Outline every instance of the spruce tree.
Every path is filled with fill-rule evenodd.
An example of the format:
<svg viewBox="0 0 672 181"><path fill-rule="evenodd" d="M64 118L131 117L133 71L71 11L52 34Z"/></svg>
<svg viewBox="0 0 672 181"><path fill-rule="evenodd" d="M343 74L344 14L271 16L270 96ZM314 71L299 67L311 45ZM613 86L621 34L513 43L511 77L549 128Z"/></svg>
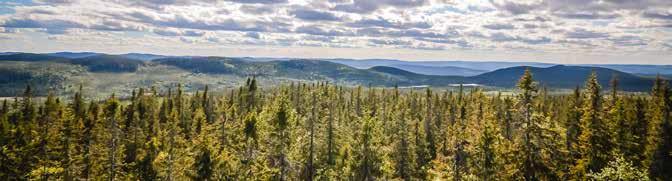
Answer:
<svg viewBox="0 0 672 181"><path fill-rule="evenodd" d="M406 122L407 116L406 118L407 113L402 108L400 103L395 103L397 104L396 108L399 108L395 111L396 123L396 134L393 138L395 139L395 164L395 174L397 177L407 181L411 180L412 168L411 166L412 162L408 137L408 123Z"/></svg>
<svg viewBox="0 0 672 181"><path fill-rule="evenodd" d="M578 85L574 90L572 95L568 98L570 102L567 104L568 108L566 115L565 125L566 131L566 139L567 137L566 146L567 151L568 149L569 156L568 160L570 164L574 164L580 157L580 149L578 148L579 136L581 133L581 127L582 103L583 105L581 92Z"/></svg>
<svg viewBox="0 0 672 181"><path fill-rule="evenodd" d="M594 71L586 82L583 100L583 106L581 122L581 133L579 137L579 142L580 158L577 162L573 171L575 176L578 178L585 178L585 174L587 173L600 171L607 163L611 152L611 137L607 123L604 119L603 112L601 91L601 87L598 82L597 75Z"/></svg>
<svg viewBox="0 0 672 181"><path fill-rule="evenodd" d="M649 127L646 147L645 152L646 159L644 163L644 166L648 167L651 178L655 180L663 180L672 178L672 150L672 120L670 114L672 103L670 96L671 95L669 86L667 81L658 76L655 81L652 91L648 114L649 120Z"/></svg>
<svg viewBox="0 0 672 181"><path fill-rule="evenodd" d="M518 96L519 103L519 109L521 112L523 120L522 133L522 143L520 143L522 155L522 165L521 167L523 176L525 180L536 180L541 179L539 173L543 171L542 165L539 162L541 158L539 154L539 147L535 143L535 133L540 130L536 130L536 121L533 116L533 102L538 90L533 79L530 70L526 69L525 73L520 79L517 86L520 91L521 91Z"/></svg>
<svg viewBox="0 0 672 181"><path fill-rule="evenodd" d="M381 173L380 166L381 162L379 154L377 150L378 146L378 142L375 140L377 136L380 136L380 134L375 120L366 113L361 122L361 127L358 132L356 140L356 150L354 155L356 162L354 174L354 180L375 180L375 178L379 177Z"/></svg>
<svg viewBox="0 0 672 181"><path fill-rule="evenodd" d="M278 101L276 110L275 115L271 121L273 128L271 135L271 140L269 141L271 144L271 157L270 163L272 168L274 172L272 176L273 180L288 180L289 173L291 165L290 164L288 154L291 145L291 140L290 129L292 129L291 125L290 114L287 107L288 105L283 94Z"/></svg>

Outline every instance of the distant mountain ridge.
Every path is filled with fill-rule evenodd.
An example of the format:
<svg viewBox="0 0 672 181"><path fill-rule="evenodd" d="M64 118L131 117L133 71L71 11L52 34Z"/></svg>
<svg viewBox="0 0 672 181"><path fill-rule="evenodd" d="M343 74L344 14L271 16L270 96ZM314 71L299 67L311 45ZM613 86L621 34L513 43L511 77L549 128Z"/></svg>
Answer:
<svg viewBox="0 0 672 181"><path fill-rule="evenodd" d="M408 65L409 62L394 60L368 60L375 62L387 64L363 68L370 65L366 62L356 62L356 60L334 59L278 59L243 57L187 57L165 56L146 54L128 54L118 55L96 54L86 53L73 53L45 54L19 53L0 55L0 62L14 61L25 62L49 62L59 64L68 64L85 67L90 73L134 73L143 67L151 68L158 66L165 66L178 68L184 71L206 75L230 75L239 77L256 76L271 79L283 79L313 81L328 81L341 84L352 84L382 86L412 86L425 85L439 87L449 86L455 84L475 84L493 87L514 88L517 81L526 69L530 69L539 84L553 88L572 88L576 86L582 86L590 73L594 71L598 74L600 84L604 87L609 87L608 83L612 76L617 76L620 80L622 89L628 91L646 91L650 89L652 84L651 77L644 77L621 71L602 67L568 66L537 63L528 63L542 67L530 66L516 66L503 68L490 71L448 66L441 67L437 65L468 64L464 62L438 62L436 66L427 66L427 62ZM509 62L473 62L474 66L483 63L482 68L486 69L516 64ZM8 74L20 80L29 79L34 76L28 75L23 72ZM428 70L436 71L447 70L443 75L428 75L417 72ZM356 64L352 66L345 64L349 62ZM68 58L63 56L78 57L80 58ZM12 81L3 79L4 82Z"/></svg>
<svg viewBox="0 0 672 181"><path fill-rule="evenodd" d="M562 64L531 62L497 61L406 61L390 59L353 59L335 58L331 59L321 58L311 60L320 60L333 62L360 69L367 69L376 66L383 66L394 67L416 73L430 75L450 75L471 76L505 68L521 66L539 67L544 68ZM672 65L654 65L632 64L575 64L567 66L580 66L599 67L612 69L632 74L654 76L658 74L668 75L672 75ZM173 56L142 53L128 53L118 55L127 58L145 61L149 61L164 58L179 57L183 58L192 57L207 57L205 56ZM66 58L83 58L89 56L100 55L103 53L87 52L57 52L55 53L40 54L57 57ZM298 58L249 57L225 57L236 59L256 62L279 61L293 60ZM0 55L29 54L20 52L0 52Z"/></svg>
<svg viewBox="0 0 672 181"><path fill-rule="evenodd" d="M406 61L382 59L365 59L361 60L343 59L326 59L324 60L340 63L358 68L368 68L376 66L390 66L406 70L417 73L431 75L451 75L450 71L459 71L454 68L462 68L469 70L482 71L481 73L492 71L499 69L521 66L525 66L545 68L563 64L531 62L506 62L484 61ZM672 65L651 65L629 64L575 64L566 66L582 66L608 68L633 74L648 75L664 74L668 75L672 74ZM425 66L435 68L430 70L414 69L415 66ZM441 67L448 67L447 69L441 70ZM444 71L448 73L440 72L436 71ZM464 74L464 76L469 76L468 74Z"/></svg>
<svg viewBox="0 0 672 181"><path fill-rule="evenodd" d="M99 53L91 52L57 52L55 53L49 53L45 55L66 58L82 58L92 56L100 55Z"/></svg>
<svg viewBox="0 0 672 181"><path fill-rule="evenodd" d="M598 81L603 88L610 87L609 83L613 76L617 77L621 85L620 89L628 91L645 91L651 87L653 83L650 79L611 69L598 67L569 66L559 65L544 68L524 66L501 69L483 74L473 77L475 82L481 84L499 87L514 87L519 79L523 74L526 69L529 69L536 81L543 86L567 88L582 86L589 75L594 71L598 76Z"/></svg>

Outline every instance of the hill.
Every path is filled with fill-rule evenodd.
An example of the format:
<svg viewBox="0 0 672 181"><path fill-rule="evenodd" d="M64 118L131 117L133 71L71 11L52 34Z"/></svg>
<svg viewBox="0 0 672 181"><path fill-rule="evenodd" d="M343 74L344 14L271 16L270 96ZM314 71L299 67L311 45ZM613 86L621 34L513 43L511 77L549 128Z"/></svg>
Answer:
<svg viewBox="0 0 672 181"><path fill-rule="evenodd" d="M586 65L581 65L583 66L587 66L600 67L612 69L633 74L649 75L664 74L668 74L666 75L672 74L672 65L637 65L615 64L588 64Z"/></svg>
<svg viewBox="0 0 672 181"><path fill-rule="evenodd" d="M134 53L129 53L125 54L118 55L120 56L131 59L133 59L145 61L149 61L157 59L171 57L169 56L158 55L152 54Z"/></svg>
<svg viewBox="0 0 672 181"><path fill-rule="evenodd" d="M393 67L421 74L432 75L450 75L471 76L495 70L513 67L524 66L546 68L560 64L534 62L514 62L492 61L407 61L383 59L366 59L362 60L348 59L324 59L324 60L338 63L362 69L365 69L376 66L384 66ZM576 64L571 66L594 67L598 67L611 69L632 74L645 75L668 74L672 74L672 65L650 65L628 64Z"/></svg>
<svg viewBox="0 0 672 181"><path fill-rule="evenodd" d="M137 71L138 67L142 66L144 64L142 61L133 59L126 58L122 56L114 55L96 55L94 56L90 56L82 58L72 59L68 62L73 64L80 65L87 67L91 72L133 72Z"/></svg>
<svg viewBox="0 0 672 181"><path fill-rule="evenodd" d="M409 70L404 67L409 66L441 67L454 67L472 70L477 70L486 72L504 68L519 66L549 67L557 64L555 64L532 62L506 62L484 61L407 61L384 59L365 59L361 60L349 59L325 59L326 61L330 61L346 65L364 69L376 66L391 66L402 69ZM427 74L431 74L431 72L417 72L415 73ZM461 75L465 77L469 75Z"/></svg>
<svg viewBox="0 0 672 181"><path fill-rule="evenodd" d="M0 55L0 61L26 61L30 62L39 61L60 61L69 60L66 58L60 57L42 54L28 53L15 53L13 54L8 54Z"/></svg>
<svg viewBox="0 0 672 181"><path fill-rule="evenodd" d="M126 58L122 56L101 54L97 55L91 55L83 56L88 53L55 53L59 56L54 56L46 54L22 53L18 53L16 54L0 55L0 61L9 61L32 62L42 62L67 63L87 67L92 72L133 72L137 70L139 66L144 64L142 61L133 59ZM61 56L72 56L77 57L84 56L81 58L76 58L58 57Z"/></svg>
<svg viewBox="0 0 672 181"><path fill-rule="evenodd" d="M145 61L126 57L122 55L108 55L104 54L75 58L66 58L40 54L17 53L0 55L1 70L0 88L7 90L20 90L28 83L33 84L37 83L55 87L73 86L83 82L90 82L100 88L111 91L130 90L131 86L141 87L154 86L163 87L180 82L187 88L211 84L216 87L226 87L232 85L231 81L255 76L273 86L276 82L299 81L327 81L343 85L402 86L421 86L446 87L452 84L472 84L495 88L514 88L516 83L525 70L529 68L538 82L544 86L565 89L583 85L589 74L593 71L597 72L600 84L605 88L609 87L608 83L613 75L617 75L621 83L621 89L628 91L647 91L651 88L652 76L641 76L607 68L579 66L555 66L544 68L528 66L517 66L500 69L474 76L436 75L427 75L399 68L397 64L389 66L375 66L364 69L357 68L334 62L315 59L264 59L264 61L251 61L249 57L166 57ZM411 65L407 67L418 67L427 68L420 65ZM57 69L49 69L49 67L61 67ZM67 71L76 69L75 73Z"/></svg>
<svg viewBox="0 0 672 181"><path fill-rule="evenodd" d="M48 53L47 55L58 57L74 59L72 58L82 58L92 56L100 55L99 53L91 52L58 52L54 53Z"/></svg>
<svg viewBox="0 0 672 181"><path fill-rule="evenodd" d="M153 64L154 63L173 66L197 73L216 74L236 74L240 75L244 65L245 67L247 63L243 61L237 61L233 59L228 58L216 57L202 57L198 58L190 57L172 57L170 58L164 58L152 60Z"/></svg>
<svg viewBox="0 0 672 181"><path fill-rule="evenodd" d="M453 66L432 66L420 65L398 64L390 65L388 67L393 67L411 72L420 74L433 75L456 76L471 76L478 75L489 71L459 67Z"/></svg>
<svg viewBox="0 0 672 181"><path fill-rule="evenodd" d="M324 61L315 60L297 59L282 61L277 60L269 61L249 61L239 58L207 57L191 57L185 58L173 57L153 60L154 63L173 66L196 73L213 74L231 74L239 76L254 76L274 78L283 78L301 80L323 80L342 83L356 83L382 85L386 85L387 78L383 75L378 74L365 70L358 69L340 64Z"/></svg>
<svg viewBox="0 0 672 181"><path fill-rule="evenodd" d="M617 76L620 82L622 89L628 91L646 91L652 87L652 80L627 73L610 69L598 67L566 66L558 65L547 68L529 67L525 66L508 68L498 70L472 77L472 80L481 84L502 87L514 87L519 78L521 77L525 70L529 68L535 80L539 82L542 85L555 88L572 88L578 86L583 86L586 79L594 70L598 76L598 80L603 88L608 88L612 76Z"/></svg>

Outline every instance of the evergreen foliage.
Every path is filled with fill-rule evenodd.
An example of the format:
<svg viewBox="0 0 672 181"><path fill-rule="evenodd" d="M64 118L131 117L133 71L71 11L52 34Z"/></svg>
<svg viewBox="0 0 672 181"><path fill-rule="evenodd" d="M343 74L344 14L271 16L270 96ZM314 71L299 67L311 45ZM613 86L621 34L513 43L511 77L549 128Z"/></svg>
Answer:
<svg viewBox="0 0 672 181"><path fill-rule="evenodd" d="M3 100L0 110L0 180L532 180L665 180L672 177L672 121L670 115L672 105L670 88L665 80L657 79L650 95L624 93L618 90L618 81L614 80L609 94L604 95L596 75L591 75L582 91L578 88L570 95L552 94L537 84L531 71L526 71L519 80L515 94L489 94L477 88L453 91L346 87L334 85L325 82L297 83L275 87L260 86L255 78L249 78L242 87L223 92L214 92L205 87L202 92L185 93L179 85L168 90L138 89L129 97L120 98L113 95L104 100L89 100L81 87L70 100L54 96L35 98L31 87L26 87L24 94L13 100Z"/></svg>

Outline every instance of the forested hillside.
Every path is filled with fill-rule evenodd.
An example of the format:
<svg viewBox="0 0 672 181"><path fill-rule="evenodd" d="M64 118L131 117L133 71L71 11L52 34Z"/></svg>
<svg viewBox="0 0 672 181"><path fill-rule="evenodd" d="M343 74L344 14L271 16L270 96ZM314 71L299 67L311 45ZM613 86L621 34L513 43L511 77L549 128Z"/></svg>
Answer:
<svg viewBox="0 0 672 181"><path fill-rule="evenodd" d="M113 92L128 96L133 89L151 87L165 89L180 82L188 93L202 87L205 81L214 89L219 91L239 86L241 81L248 77L255 76L267 86L275 86L291 81L305 83L320 82L329 82L334 84L352 86L360 85L391 88L396 85L403 87L420 86L429 86L437 88L453 88L458 84L467 84L479 86L489 91L515 88L515 82L528 68L535 74L541 87L547 87L556 91L568 91L583 84L584 80L594 71L599 75L598 83L602 86L607 86L610 79L616 75L620 81L622 90L630 92L641 92L649 90L655 76L650 75L642 76L606 68L594 67L558 65L544 68L540 67L519 66L500 69L476 75L448 67L433 67L446 71L445 75L427 75L409 71L394 64L387 66L375 66L363 69L325 60L315 59L277 59L221 57L195 57L165 56L146 54L133 54L111 55L86 52L82 53L71 53L63 52L48 54L17 53L0 55L0 74L8 75L0 79L0 96L13 96L19 94L26 84L37 85L35 95L44 96L49 88L55 88L55 95L71 94L79 84L84 84L88 88L96 92L101 92L105 95ZM491 62L483 66L493 65L504 66L510 64L501 62ZM670 79L663 74L664 79ZM57 89L67 87L67 90ZM393 61L398 63L403 61Z"/></svg>
<svg viewBox="0 0 672 181"><path fill-rule="evenodd" d="M648 95L619 92L619 79L613 79L609 87L600 86L596 73L591 74L583 87L567 95L552 95L538 85L528 69L517 81L515 95L487 95L480 89L460 89L454 92L428 89L419 91L390 88L345 87L323 83L294 83L261 89L254 78L247 80L241 88L220 92L209 91L207 86L193 94L187 93L178 85L170 89L138 89L129 97L110 96L104 100L89 99L82 89L69 98L51 95L39 101L32 97L34 91L28 86L22 95L13 100L3 100L0 112L0 180L297 180L667 180L672 177L672 108L671 93L667 80L656 79Z"/></svg>

